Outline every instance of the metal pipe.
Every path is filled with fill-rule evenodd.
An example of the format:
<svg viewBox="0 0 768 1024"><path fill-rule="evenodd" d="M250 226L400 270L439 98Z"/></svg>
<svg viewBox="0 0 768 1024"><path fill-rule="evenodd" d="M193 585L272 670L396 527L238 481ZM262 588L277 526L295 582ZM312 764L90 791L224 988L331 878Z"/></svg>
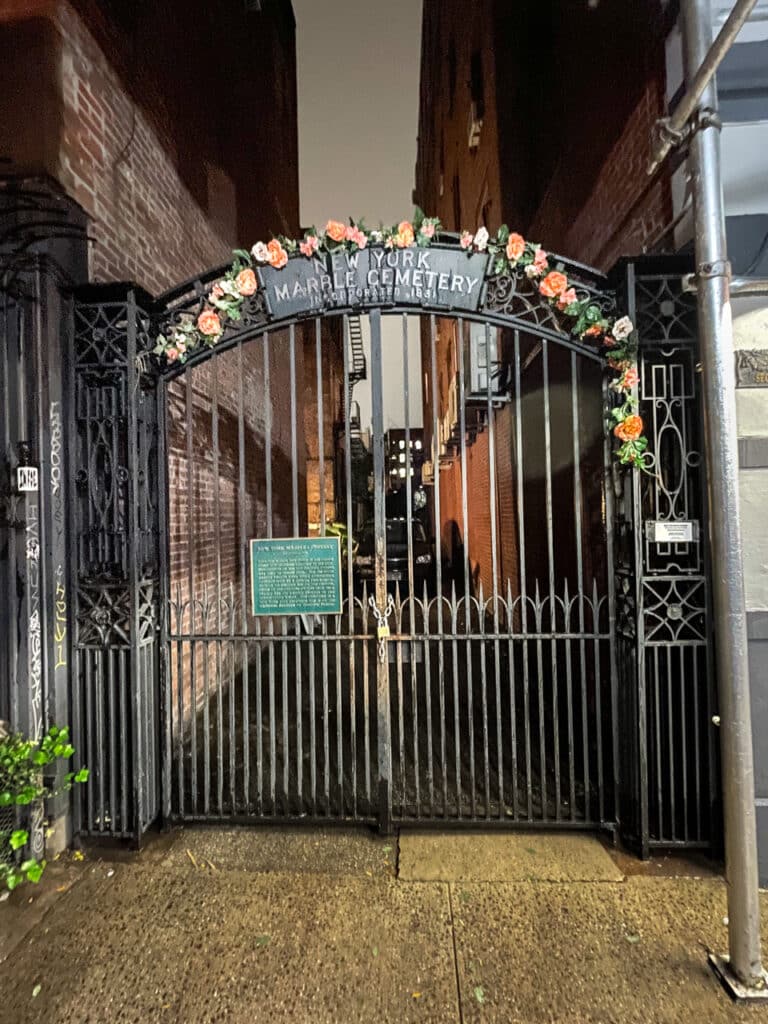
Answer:
<svg viewBox="0 0 768 1024"><path fill-rule="evenodd" d="M658 123L664 130L655 146L648 169L648 175L653 174L658 166L666 157L696 110L716 109L716 96L714 90L709 88L717 69L732 45L756 4L756 0L737 0L732 10L715 40L699 58L696 72L688 83L688 88L670 117ZM706 90L711 99L701 102Z"/></svg>
<svg viewBox="0 0 768 1024"><path fill-rule="evenodd" d="M702 366L706 451L708 468L718 689L720 706L729 946L729 960L719 962L739 986L754 992L765 986L761 960L752 738L741 533L738 492L738 456L731 314L721 179L719 130L715 123L702 123L691 139L689 158L694 209L698 315ZM701 81L700 69L710 57L712 23L711 0L682 0L686 72L693 85ZM710 73L700 94L699 109L716 109L717 97ZM753 4L736 4L747 13Z"/></svg>
<svg viewBox="0 0 768 1024"><path fill-rule="evenodd" d="M768 279L764 278L734 277L730 281L729 294L733 297L763 296L768 295ZM695 292L699 289L695 273L683 276L683 290L687 292Z"/></svg>

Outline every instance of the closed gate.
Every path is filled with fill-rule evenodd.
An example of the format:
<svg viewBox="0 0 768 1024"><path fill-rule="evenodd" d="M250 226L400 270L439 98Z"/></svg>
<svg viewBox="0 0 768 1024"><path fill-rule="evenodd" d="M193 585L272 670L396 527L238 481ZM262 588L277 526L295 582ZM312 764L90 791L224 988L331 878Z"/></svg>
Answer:
<svg viewBox="0 0 768 1024"><path fill-rule="evenodd" d="M376 822L385 830L408 823L613 828L617 820L617 684L614 654L611 453L604 434L608 396L599 353L569 334L554 306L541 302L535 282L520 272L487 277L483 266L481 295L473 304L401 290L384 296L332 290L298 313L268 275L212 352L205 350L168 366L157 390L166 427L158 460L164 481L161 627L165 716L164 804L166 817L179 820L307 820ZM340 558L339 607L326 615L311 612L315 582L306 577L307 610L295 604L297 566L286 558L282 578L271 577L276 599L294 588L293 607L254 615L251 541L337 537ZM216 274L163 298L168 325L199 314ZM600 277L577 266L569 268L579 293L608 308ZM476 259L446 245L446 258Z"/></svg>

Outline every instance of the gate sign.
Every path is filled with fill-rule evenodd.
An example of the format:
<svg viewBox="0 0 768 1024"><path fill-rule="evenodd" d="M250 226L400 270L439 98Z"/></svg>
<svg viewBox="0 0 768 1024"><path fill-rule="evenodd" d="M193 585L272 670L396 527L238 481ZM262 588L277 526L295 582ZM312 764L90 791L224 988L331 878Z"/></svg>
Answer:
<svg viewBox="0 0 768 1024"><path fill-rule="evenodd" d="M309 259L291 259L284 268L259 267L257 271L270 315L275 320L304 314L316 314L330 310L383 305L440 307L475 312L479 309L489 258L487 254L434 246L427 248L390 249L373 247L355 252L342 251Z"/></svg>
<svg viewBox="0 0 768 1024"><path fill-rule="evenodd" d="M17 487L18 492L37 492L39 489L39 472L37 467L29 466L19 466L16 471Z"/></svg>
<svg viewBox="0 0 768 1024"><path fill-rule="evenodd" d="M319 615L340 614L342 609L341 566L340 537L307 538L255 539L250 541L251 569L252 613L256 616L285 615Z"/></svg>

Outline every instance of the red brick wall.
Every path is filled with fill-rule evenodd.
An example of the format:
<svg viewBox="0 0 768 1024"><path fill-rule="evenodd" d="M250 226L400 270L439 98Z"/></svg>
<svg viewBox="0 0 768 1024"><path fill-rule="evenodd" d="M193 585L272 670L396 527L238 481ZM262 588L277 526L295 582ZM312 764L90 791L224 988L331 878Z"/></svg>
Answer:
<svg viewBox="0 0 768 1024"><path fill-rule="evenodd" d="M232 4L190 2L182 18L169 18L158 5L124 5L126 26L109 19L110 5L77 0L77 8L65 0L1 0L0 5L0 41L9 63L2 77L11 89L0 98L0 150L9 161L6 172L21 175L47 174L84 208L90 219L92 281L129 279L156 294L202 269L226 260L235 244L249 245L268 230L295 232L298 226L295 60L292 24L276 24L265 14L232 32ZM27 74L30 51L41 71L37 79ZM39 111L48 122L44 133L29 111ZM271 155L254 160L255 151ZM220 59L205 63L214 51ZM25 81L24 95L14 95ZM221 35L228 28L227 46Z"/></svg>
<svg viewBox="0 0 768 1024"><path fill-rule="evenodd" d="M460 0L424 0L419 138L416 177L416 198L426 210L435 210L450 229L473 228L480 222L483 208L491 230L503 221L562 255L607 269L623 254L637 253L654 240L671 216L671 199L665 175L650 185L646 173L653 124L664 112L665 75L664 48L668 17L657 0L604 0L593 9L586 4L510 4L504 0L481 0L469 6ZM482 53L486 111L479 146L471 151L466 140L470 98L471 53ZM456 53L455 97L450 103L451 53Z"/></svg>

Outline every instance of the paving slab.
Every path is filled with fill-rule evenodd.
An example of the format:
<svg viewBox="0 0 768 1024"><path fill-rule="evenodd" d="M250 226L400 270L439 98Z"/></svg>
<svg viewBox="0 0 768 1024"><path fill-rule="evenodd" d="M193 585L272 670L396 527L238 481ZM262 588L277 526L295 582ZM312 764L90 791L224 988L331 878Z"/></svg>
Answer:
<svg viewBox="0 0 768 1024"><path fill-rule="evenodd" d="M0 1020L24 1024L139 1024L159 1022L186 1024L276 1022L316 1024L350 1022L446 1022L458 1019L456 978L447 886L402 885L391 878L208 870L165 862L147 867L99 864L90 867L0 970Z"/></svg>
<svg viewBox="0 0 768 1024"><path fill-rule="evenodd" d="M167 864L185 867L194 864L211 870L222 869L258 872L279 872L287 870L297 874L345 875L370 877L382 874L394 875L396 860L396 841L362 829L290 829L280 830L263 827L243 827L239 828L187 828L177 830L164 858Z"/></svg>
<svg viewBox="0 0 768 1024"><path fill-rule="evenodd" d="M459 882L466 881L489 882L535 881L621 881L624 876L597 838L577 834L507 833L406 833L400 836L399 875L402 880Z"/></svg>
<svg viewBox="0 0 768 1024"><path fill-rule="evenodd" d="M630 878L620 884L461 884L451 886L451 893L464 1024L476 1022L507 1024L716 1024L766 1019L766 1007L736 1005L726 996L706 963L707 951L727 949L725 886L721 881L706 879L657 879ZM763 904L764 934L768 921L768 900Z"/></svg>

